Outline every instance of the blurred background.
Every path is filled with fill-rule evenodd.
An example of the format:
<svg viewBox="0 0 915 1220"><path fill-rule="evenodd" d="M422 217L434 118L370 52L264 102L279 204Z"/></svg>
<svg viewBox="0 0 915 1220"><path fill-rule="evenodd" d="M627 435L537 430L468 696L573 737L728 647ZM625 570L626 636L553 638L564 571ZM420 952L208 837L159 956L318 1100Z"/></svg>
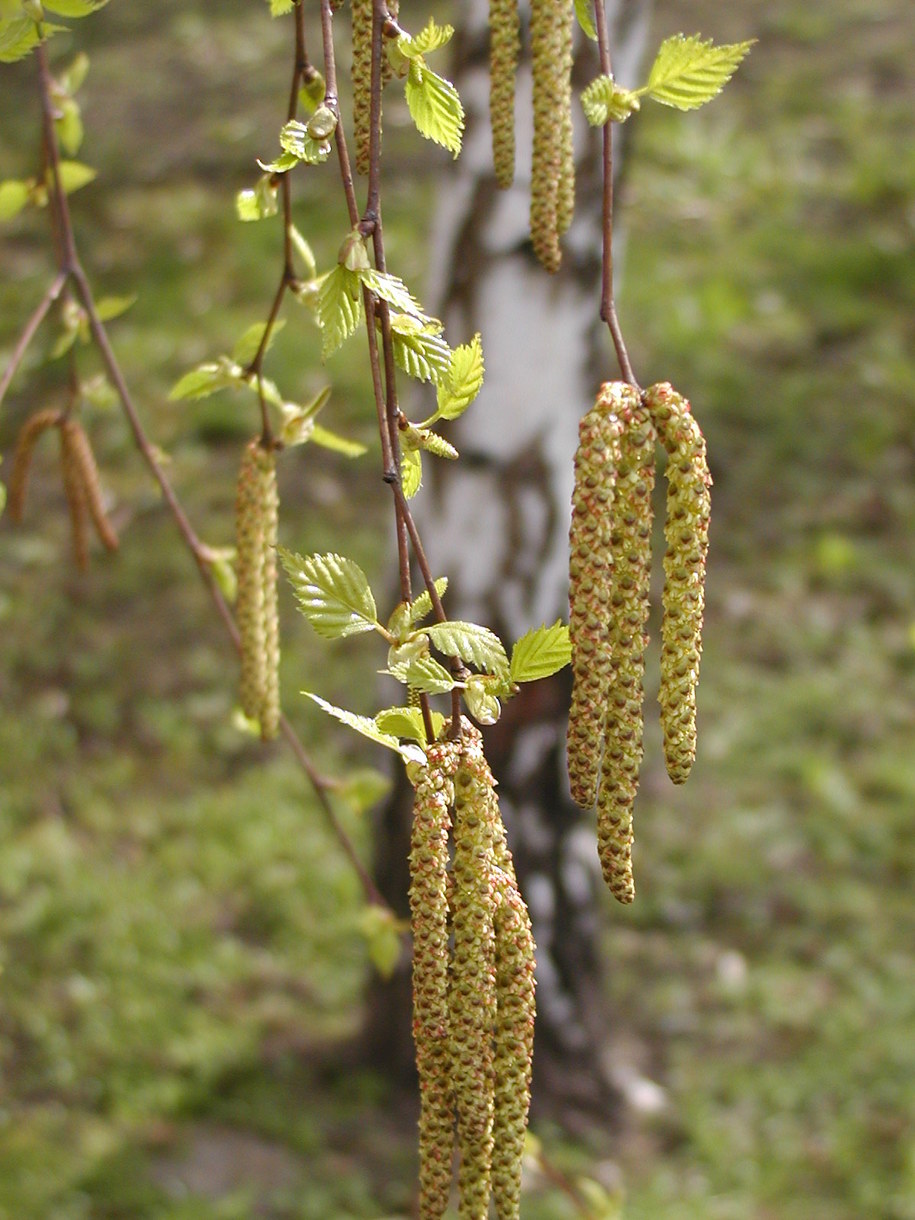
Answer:
<svg viewBox="0 0 915 1220"><path fill-rule="evenodd" d="M647 106L633 122L619 204L628 235L620 311L641 380L669 379L688 393L708 438L715 488L698 765L684 791L648 777L639 801L639 900L604 917L614 1044L645 1083L621 1124L572 1134L553 1123L534 1126L555 1173L528 1175L525 1220L562 1220L584 1214L561 1183L593 1178L591 1214L672 1220L915 1219L915 561L915 78L915 10L904 0L746 0L741 5L657 0L650 46L677 31L759 43L720 100L692 116ZM76 574L51 446L39 451L23 527L0 520L0 1211L1 1219L345 1220L409 1215L414 1177L414 1113L390 1097L383 1073L356 1066L345 1042L358 1031L369 961L362 893L293 762L280 745L265 750L234 726L236 663L116 410L97 406L89 419L123 548ZM230 544L238 444L256 428L249 399L167 403L167 390L192 364L215 357L265 314L279 271L276 227L236 222L233 193L257 180L254 158L273 156L287 88L286 26L257 4L161 0L156 6L113 4L52 43L52 63L88 51L82 158L100 171L72 200L82 255L99 294L138 295L111 335L148 427L204 540ZM378 577L384 553L375 454L359 463L306 446L283 460L283 543L298 551L342 549ZM352 779L337 812L366 852L376 758L294 697L319 672L323 695L352 706L349 677L379 663L372 647L324 648L285 600L287 708L323 769ZM278 340L271 370L303 398L331 380L335 428L373 447L373 414L357 360L345 354L322 368L314 332L291 323ZM50 277L43 214L24 214L0 228L0 368ZM423 283L425 227L442 161L423 148L425 175L391 174L386 207L389 260L410 284ZM0 69L0 179L35 173L38 112L32 59ZM0 415L0 453L30 410L64 402L66 363L46 359L56 333L48 322ZM326 266L346 223L338 193L319 185L296 205L297 222ZM392 125L393 158L418 155Z"/></svg>

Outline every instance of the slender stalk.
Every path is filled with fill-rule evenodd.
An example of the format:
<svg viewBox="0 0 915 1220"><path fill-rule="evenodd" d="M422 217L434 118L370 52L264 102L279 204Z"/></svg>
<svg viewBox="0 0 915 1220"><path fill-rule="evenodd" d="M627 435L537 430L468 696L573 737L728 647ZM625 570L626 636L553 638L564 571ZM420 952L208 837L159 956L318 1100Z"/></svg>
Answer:
<svg viewBox="0 0 915 1220"><path fill-rule="evenodd" d="M51 307L59 297L67 282L67 273L61 269L48 287L43 297L28 320L16 344L9 362L0 379L0 404L1 404L31 341Z"/></svg>
<svg viewBox="0 0 915 1220"><path fill-rule="evenodd" d="M600 317L608 326L622 376L629 384L638 387L623 337L615 306L613 283L613 148L612 123L608 121L603 128L602 278ZM612 67L608 27L604 0L594 0L595 20L601 71L603 75L612 76Z"/></svg>
<svg viewBox="0 0 915 1220"><path fill-rule="evenodd" d="M160 489L184 542L194 559L200 575L235 650L241 652L241 639L231 611L214 578L206 548L197 535L147 435L98 311L88 279L79 259L69 206L60 182L60 156L53 125L52 84L45 48L42 43L37 49L45 145L52 197L57 201L53 214L61 267L41 304L30 320L14 354L14 362L18 364L30 338L54 301L71 281L86 313L91 333L121 404L137 448ZM382 907L387 905L358 856L350 839L335 813L329 794L336 785L318 772L286 715L280 715L281 731L312 787L333 834L356 871L367 900ZM8 369L4 379L7 385L12 375Z"/></svg>

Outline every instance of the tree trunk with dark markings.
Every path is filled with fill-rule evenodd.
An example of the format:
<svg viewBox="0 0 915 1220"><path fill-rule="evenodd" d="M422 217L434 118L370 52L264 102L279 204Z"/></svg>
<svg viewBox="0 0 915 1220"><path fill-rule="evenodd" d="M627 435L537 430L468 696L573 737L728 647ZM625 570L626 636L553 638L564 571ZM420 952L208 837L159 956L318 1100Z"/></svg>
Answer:
<svg viewBox="0 0 915 1220"><path fill-rule="evenodd" d="M465 417L445 430L462 454L459 463L426 461L427 482L417 499L417 513L435 573L449 575L448 615L485 623L498 631L508 646L529 628L567 618L568 528L578 421L593 401L598 384L618 376L608 334L599 320L601 203L599 134L588 130L576 103L577 206L574 223L563 241L563 268L551 277L536 263L528 235L531 128L530 64L521 65L516 106L517 163L515 186L501 192L492 177L488 113L486 3L462 3L455 78L468 115L464 149L442 192L432 243L430 306L439 312L453 345L482 332L486 370L484 389ZM565 674L524 688L485 736L522 888L531 912L537 946L537 1029L534 1068L534 1107L568 1121L575 1112L606 1117L617 1101L617 1084L607 1064L607 1037L611 1022L598 947L600 874L591 819L570 801L565 770L565 736L570 682ZM409 967L374 989L366 1033L373 1062L398 1077L413 1076ZM388 901L402 914L407 910L410 791L404 779L379 819L375 878ZM646 40L650 0L609 0L615 77L627 86L635 85ZM599 73L593 44L578 36L575 76L583 84Z"/></svg>

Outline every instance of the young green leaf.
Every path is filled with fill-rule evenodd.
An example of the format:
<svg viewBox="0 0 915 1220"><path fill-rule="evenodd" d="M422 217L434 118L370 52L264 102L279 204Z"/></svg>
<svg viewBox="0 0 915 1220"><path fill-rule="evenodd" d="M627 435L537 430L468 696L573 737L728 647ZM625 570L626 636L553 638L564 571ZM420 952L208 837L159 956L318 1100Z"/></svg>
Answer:
<svg viewBox="0 0 915 1220"><path fill-rule="evenodd" d="M392 313L390 318L395 362L408 375L417 380L438 385L447 377L452 357L451 349L442 335L442 324L434 319L424 323L417 318L403 313Z"/></svg>
<svg viewBox="0 0 915 1220"><path fill-rule="evenodd" d="M396 44L402 55L408 58L418 58L447 44L453 36L455 30L451 25L438 26L431 17L426 26L419 35L412 37L406 34L399 37Z"/></svg>
<svg viewBox="0 0 915 1220"><path fill-rule="evenodd" d="M296 0L269 0L270 13L272 17L284 15L292 11Z"/></svg>
<svg viewBox="0 0 915 1220"><path fill-rule="evenodd" d="M88 15L107 4L109 0L44 0L43 7L63 16L71 18L80 18Z"/></svg>
<svg viewBox="0 0 915 1220"><path fill-rule="evenodd" d="M83 140L84 130L79 106L72 98L64 97L58 101L58 113L55 119L55 125L59 140L66 153L71 157L76 155Z"/></svg>
<svg viewBox="0 0 915 1220"><path fill-rule="evenodd" d="M458 94L453 84L430 70L420 60L412 59L410 63L405 87L407 104L412 118L420 134L447 149L456 157L460 151L464 126L464 111Z"/></svg>
<svg viewBox="0 0 915 1220"><path fill-rule="evenodd" d="M501 641L489 628L473 623L451 620L433 624L424 629L437 649L447 655L456 656L486 672L498 675L508 673L509 663Z"/></svg>
<svg viewBox="0 0 915 1220"><path fill-rule="evenodd" d="M581 94L582 109L589 124L596 127L605 125L609 121L623 122L634 111L639 109L640 103L637 94L623 88L616 83L611 76L602 75L595 79Z"/></svg>
<svg viewBox="0 0 915 1220"><path fill-rule="evenodd" d="M30 193L28 184L24 181L14 180L7 180L0 183L0 222L9 220L16 216L25 206L28 202Z"/></svg>
<svg viewBox="0 0 915 1220"><path fill-rule="evenodd" d="M543 626L526 632L516 643L512 651L510 677L516 683L533 681L550 676L569 664L571 659L571 648L568 626L557 620L551 627Z"/></svg>
<svg viewBox="0 0 915 1220"><path fill-rule="evenodd" d="M242 366L248 365L254 358L259 348L268 324L259 322L249 326L233 347L232 359ZM277 318L273 323L267 345L268 352L272 345L276 335L285 325L285 319Z"/></svg>
<svg viewBox="0 0 915 1220"><path fill-rule="evenodd" d="M296 252L304 264L307 277L311 279L317 275L317 266L315 258L309 243L294 224L290 224L288 232L291 243Z"/></svg>
<svg viewBox="0 0 915 1220"><path fill-rule="evenodd" d="M356 458L362 456L368 451L367 446L359 442L343 437L319 424L315 424L311 433L310 440L315 444L349 458Z"/></svg>
<svg viewBox="0 0 915 1220"><path fill-rule="evenodd" d="M358 270L359 279L379 298L384 300L400 313L411 315L422 322L429 321L420 304L399 277L386 272L381 272L370 266Z"/></svg>
<svg viewBox="0 0 915 1220"><path fill-rule="evenodd" d="M374 904L370 904L363 909L360 920L360 930L366 941L370 960L383 979L389 979L392 975L401 955L403 932L409 927L398 919L389 908Z"/></svg>
<svg viewBox="0 0 915 1220"><path fill-rule="evenodd" d="M437 388L437 417L451 420L458 418L476 398L483 384L484 366L481 337L478 332L468 344L459 345L452 353L447 379Z"/></svg>
<svg viewBox="0 0 915 1220"><path fill-rule="evenodd" d="M69 96L73 97L85 81L90 65L89 57L85 53L79 52L59 77L60 88Z"/></svg>
<svg viewBox="0 0 915 1220"><path fill-rule="evenodd" d="M421 487L422 481L422 460L420 450L404 449L401 454L401 484L404 495L407 499L413 498Z"/></svg>
<svg viewBox="0 0 915 1220"><path fill-rule="evenodd" d="M419 708L407 707L392 707L376 714L375 721L380 730L398 737L404 737L419 741L422 745L427 740L422 712ZM446 719L440 712L432 711L431 715L436 738L440 732Z"/></svg>
<svg viewBox="0 0 915 1220"><path fill-rule="evenodd" d="M358 274L339 263L322 279L316 298L317 317L322 330L322 350L324 359L335 352L356 329L362 320L363 312L362 292Z"/></svg>
<svg viewBox="0 0 915 1220"><path fill-rule="evenodd" d="M442 665L429 655L411 655L407 649L403 659L390 658L387 672L399 681L410 687L427 694L442 694L451 691L455 684L455 679Z"/></svg>
<svg viewBox="0 0 915 1220"><path fill-rule="evenodd" d="M721 91L751 48L754 40L733 44L715 46L711 40L703 41L700 34L688 37L679 34L667 39L662 45L652 67L647 85L637 92L649 94L657 102L683 110L695 109L709 101Z"/></svg>
<svg viewBox="0 0 915 1220"><path fill-rule="evenodd" d="M279 139L284 152L308 164L323 164L327 159L331 150L330 140L326 138L316 138L307 125L297 120L290 120L281 129Z"/></svg>
<svg viewBox="0 0 915 1220"><path fill-rule="evenodd" d="M92 181L98 175L96 170L78 161L62 160L59 164L60 183L64 194L68 195L80 189ZM48 182L50 186L50 170Z"/></svg>
<svg viewBox="0 0 915 1220"><path fill-rule="evenodd" d="M303 557L279 547L280 559L288 575L301 610L317 633L324 638L336 639L372 630L377 626L376 606L367 578L361 568L352 560L333 553Z"/></svg>
<svg viewBox="0 0 915 1220"><path fill-rule="evenodd" d="M582 30L589 39L596 41L598 37L594 22L593 5L589 0L574 0L574 7L576 18Z"/></svg>
<svg viewBox="0 0 915 1220"><path fill-rule="evenodd" d="M213 393L228 387L242 384L242 368L224 359L218 362L207 362L188 372L173 386L168 395L169 400L173 401L183 399L198 399L206 397Z"/></svg>
<svg viewBox="0 0 915 1220"><path fill-rule="evenodd" d="M244 189L236 194L236 212L241 221L250 222L272 217L278 213L278 187L273 181L272 175L265 173L260 177L254 189Z"/></svg>
<svg viewBox="0 0 915 1220"><path fill-rule="evenodd" d="M407 762L415 762L424 763L426 754L419 746L410 744L404 745L394 736L381 732L372 719L335 706L314 693L302 691L305 696L310 699L330 715L374 742L395 751Z"/></svg>
<svg viewBox="0 0 915 1220"><path fill-rule="evenodd" d="M0 21L0 63L12 63L24 58L38 43L51 34L65 29L66 27L42 22L40 35L36 22L27 16L18 16Z"/></svg>
<svg viewBox="0 0 915 1220"><path fill-rule="evenodd" d="M420 622L432 612L432 600L428 590L424 589L410 605L410 619L414 625ZM444 596L448 586L448 577L441 577L434 580L434 586L440 599Z"/></svg>
<svg viewBox="0 0 915 1220"><path fill-rule="evenodd" d="M100 320L109 321L117 318L130 309L137 299L136 294L126 296L107 296L98 300L96 304L96 311Z"/></svg>

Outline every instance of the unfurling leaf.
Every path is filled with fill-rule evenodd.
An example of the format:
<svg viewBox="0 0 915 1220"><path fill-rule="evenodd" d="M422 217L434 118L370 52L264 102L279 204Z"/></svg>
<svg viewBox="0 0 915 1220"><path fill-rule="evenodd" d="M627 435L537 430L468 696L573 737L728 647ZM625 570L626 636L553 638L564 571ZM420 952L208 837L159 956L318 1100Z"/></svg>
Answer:
<svg viewBox="0 0 915 1220"><path fill-rule="evenodd" d="M425 629L435 647L444 654L458 657L484 671L499 676L508 674L509 664L501 640L490 629L474 623L450 620L445 622L432 624Z"/></svg>
<svg viewBox="0 0 915 1220"><path fill-rule="evenodd" d="M401 35L397 41L398 50L407 58L418 58L447 44L453 36L455 30L451 25L438 26L431 17L425 27L418 36Z"/></svg>
<svg viewBox="0 0 915 1220"><path fill-rule="evenodd" d="M593 7L589 0L574 0L574 7L576 18L581 28L587 37L593 41L597 41L597 33L594 22Z"/></svg>
<svg viewBox="0 0 915 1220"><path fill-rule="evenodd" d="M325 126L320 123L312 127L314 119L307 125L297 120L291 120L284 125L280 132L280 143L285 153L309 164L315 165L324 163L330 154L331 144L327 134L320 134L325 131Z"/></svg>
<svg viewBox="0 0 915 1220"><path fill-rule="evenodd" d="M405 497L410 500L418 491L422 482L422 460L420 451L411 449L403 449L401 455L401 486Z"/></svg>
<svg viewBox="0 0 915 1220"><path fill-rule="evenodd" d="M444 667L427 653L411 654L408 648L392 648L389 655L388 673L411 688L426 694L443 694L453 689L456 681Z"/></svg>
<svg viewBox="0 0 915 1220"><path fill-rule="evenodd" d="M394 707L383 710L376 715L375 722L382 731L396 736L410 738L423 744L427 741L422 711L417 707ZM445 722L445 717L439 712L431 711L434 733L437 738Z"/></svg>
<svg viewBox="0 0 915 1220"><path fill-rule="evenodd" d="M137 301L136 294L128 296L109 296L101 298L96 304L96 311L100 321L110 321L122 315Z"/></svg>
<svg viewBox="0 0 915 1220"><path fill-rule="evenodd" d="M274 181L272 174L264 173L253 189L244 189L236 194L236 212L241 221L250 222L272 217L278 213L278 187Z"/></svg>
<svg viewBox="0 0 915 1220"><path fill-rule="evenodd" d="M79 18L89 15L106 4L109 0L44 0L43 7L65 17L72 18Z"/></svg>
<svg viewBox="0 0 915 1220"><path fill-rule="evenodd" d="M376 743L395 751L407 762L417 762L422 763L425 759L424 751L418 745L408 744L401 744L397 737L381 732L372 719L335 706L314 693L302 691L305 696L310 699L330 715Z"/></svg>
<svg viewBox="0 0 915 1220"><path fill-rule="evenodd" d="M402 948L402 934L407 927L399 921L390 909L376 904L370 904L363 910L360 922L360 928L366 940L370 959L378 972L385 979L390 978L399 960Z"/></svg>
<svg viewBox="0 0 915 1220"><path fill-rule="evenodd" d="M639 109L640 101L637 94L623 88L616 83L611 76L602 75L593 81L581 94L581 105L588 123L592 126L602 126L610 121L623 122L634 111Z"/></svg>
<svg viewBox="0 0 915 1220"><path fill-rule="evenodd" d="M406 85L406 99L411 116L420 134L447 149L456 157L460 151L464 124L464 111L458 94L453 84L430 70L419 59L410 61Z"/></svg>
<svg viewBox="0 0 915 1220"><path fill-rule="evenodd" d="M468 344L459 345L452 353L447 379L439 387L437 397L438 417L450 420L458 418L478 395L483 383L484 365L481 338L478 332Z"/></svg>
<svg viewBox="0 0 915 1220"><path fill-rule="evenodd" d="M486 685L486 678L481 675L474 675L467 681L464 692L464 699L470 714L479 724L491 725L497 722L501 714L501 705L499 700Z"/></svg>
<svg viewBox="0 0 915 1220"><path fill-rule="evenodd" d="M30 194L29 186L26 182L17 180L7 180L0 183L0 222L9 220L16 216L28 203Z"/></svg>
<svg viewBox="0 0 915 1220"><path fill-rule="evenodd" d="M172 387L168 396L171 401L182 399L199 399L225 388L241 384L243 371L240 366L224 359L217 362L207 362L188 372Z"/></svg>
<svg viewBox="0 0 915 1220"><path fill-rule="evenodd" d="M435 319L424 322L414 316L403 313L392 313L390 319L395 360L398 366L408 375L417 380L440 385L447 377L452 355L451 349L442 335L442 324Z"/></svg>
<svg viewBox="0 0 915 1220"><path fill-rule="evenodd" d="M68 195L80 189L84 186L93 181L97 174L96 170L78 161L64 160L59 163L59 174L61 186L64 194Z"/></svg>
<svg viewBox="0 0 915 1220"><path fill-rule="evenodd" d="M347 458L358 458L367 452L367 446L359 442L344 437L316 423L311 432L310 438L311 442L329 450L339 453Z"/></svg>
<svg viewBox="0 0 915 1220"><path fill-rule="evenodd" d="M299 556L280 547L280 558L292 584L300 608L317 633L327 639L341 638L374 629L377 624L375 603L367 578L361 568L353 560L334 554Z"/></svg>
<svg viewBox="0 0 915 1220"><path fill-rule="evenodd" d="M316 298L316 312L322 331L322 353L325 358L334 353L356 329L362 320L363 312L362 292L358 274L339 263L322 279Z"/></svg>
<svg viewBox="0 0 915 1220"><path fill-rule="evenodd" d="M400 313L410 315L422 322L430 321L417 300L399 277L386 272L381 272L367 265L357 269L360 280L379 298L384 300Z"/></svg>
<svg viewBox="0 0 915 1220"><path fill-rule="evenodd" d="M721 91L751 48L754 40L733 44L715 46L711 40L703 41L700 34L688 37L679 34L664 41L652 66L647 85L637 92L646 93L658 102L683 110L695 109L709 101Z"/></svg>
<svg viewBox="0 0 915 1220"><path fill-rule="evenodd" d="M432 600L428 590L423 590L411 604L410 609L410 619L413 624L419 623L432 612ZM440 600L443 597L448 587L448 577L439 577L433 583Z"/></svg>
<svg viewBox="0 0 915 1220"><path fill-rule="evenodd" d="M547 677L557 672L571 661L571 649L568 626L558 621L549 627L545 626L527 631L516 643L512 651L510 670L510 678L516 683L532 681Z"/></svg>

